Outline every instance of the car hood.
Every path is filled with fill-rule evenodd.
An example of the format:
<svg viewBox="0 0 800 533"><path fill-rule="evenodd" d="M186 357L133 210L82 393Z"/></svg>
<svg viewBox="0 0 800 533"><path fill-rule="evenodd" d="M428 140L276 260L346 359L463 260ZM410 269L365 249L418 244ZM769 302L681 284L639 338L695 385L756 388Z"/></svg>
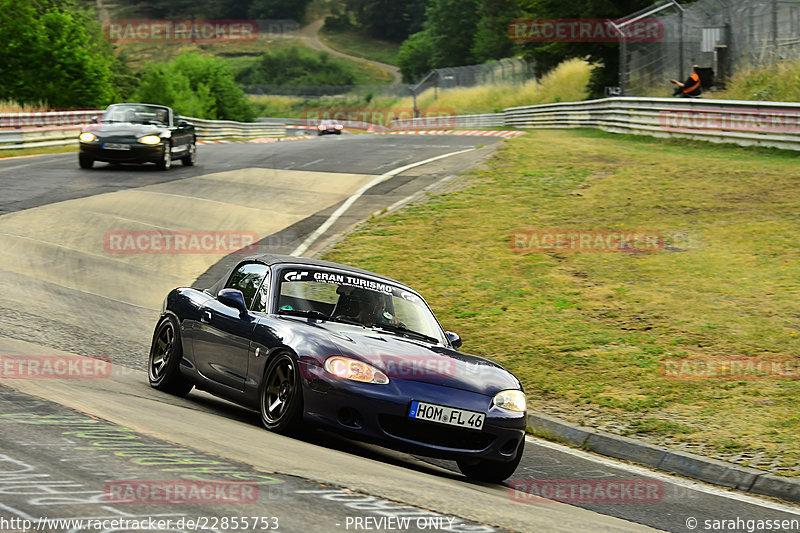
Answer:
<svg viewBox="0 0 800 533"><path fill-rule="evenodd" d="M391 379L401 379L434 384L492 396L501 390L521 389L520 382L508 371L499 365L483 358L458 352L440 345L434 345L394 334L361 327L333 322L321 322L314 325L326 331L330 340L340 351L342 355L356 358L368 363L385 373Z"/></svg>
<svg viewBox="0 0 800 533"><path fill-rule="evenodd" d="M89 131L99 136L108 135L133 135L138 137L150 134L156 134L161 135L168 132L168 128L160 126L129 123L104 123L96 125L88 126L83 131Z"/></svg>

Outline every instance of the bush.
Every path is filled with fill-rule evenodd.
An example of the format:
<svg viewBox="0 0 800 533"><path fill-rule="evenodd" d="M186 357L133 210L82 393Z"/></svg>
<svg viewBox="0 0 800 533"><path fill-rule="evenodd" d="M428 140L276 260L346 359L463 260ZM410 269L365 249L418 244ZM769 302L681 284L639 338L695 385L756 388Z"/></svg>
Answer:
<svg viewBox="0 0 800 533"><path fill-rule="evenodd" d="M137 101L170 106L177 110L182 114L199 118L233 120L247 122L254 120L255 114L240 86L237 85L232 74L222 59L185 52L169 63L149 64L144 73L135 97Z"/></svg>
<svg viewBox="0 0 800 533"><path fill-rule="evenodd" d="M348 65L324 52L318 52L305 48L293 46L276 50L272 52L265 52L255 64L242 70L236 77L237 81L245 85L353 85L357 79Z"/></svg>

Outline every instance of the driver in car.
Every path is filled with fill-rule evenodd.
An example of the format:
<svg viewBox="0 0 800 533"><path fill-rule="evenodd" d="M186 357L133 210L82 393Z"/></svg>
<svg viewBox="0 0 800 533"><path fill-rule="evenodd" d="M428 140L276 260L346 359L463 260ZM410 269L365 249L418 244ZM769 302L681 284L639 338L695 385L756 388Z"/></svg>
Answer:
<svg viewBox="0 0 800 533"><path fill-rule="evenodd" d="M341 312L335 317L349 321L357 322L367 327L371 327L375 324L383 324L398 325L399 323L387 309L389 296L383 295L375 292L360 288L342 285L337 288L340 299L337 308L341 308Z"/></svg>

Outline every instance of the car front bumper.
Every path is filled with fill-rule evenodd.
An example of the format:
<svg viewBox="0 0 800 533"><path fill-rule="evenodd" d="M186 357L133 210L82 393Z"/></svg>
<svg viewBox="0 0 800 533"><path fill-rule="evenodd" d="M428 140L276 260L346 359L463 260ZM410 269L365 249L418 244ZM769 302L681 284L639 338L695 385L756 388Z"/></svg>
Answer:
<svg viewBox="0 0 800 533"><path fill-rule="evenodd" d="M307 367L302 370L305 377L303 398L306 416L316 423L350 437L421 455L452 459L481 459L497 461L510 461L514 458L520 442L524 437L527 420L526 414L498 408L492 404L492 398L485 395L435 384L406 380L394 379L387 385L368 384L339 379ZM486 417L483 428L478 430L419 420L409 417L412 400L483 413Z"/></svg>
<svg viewBox="0 0 800 533"><path fill-rule="evenodd" d="M105 142L95 142L93 143L81 143L79 149L79 154L97 161L116 163L134 163L159 162L164 158L165 143L160 143L156 145L146 145L139 143L126 143L116 142L130 148L126 149L109 149L104 147Z"/></svg>

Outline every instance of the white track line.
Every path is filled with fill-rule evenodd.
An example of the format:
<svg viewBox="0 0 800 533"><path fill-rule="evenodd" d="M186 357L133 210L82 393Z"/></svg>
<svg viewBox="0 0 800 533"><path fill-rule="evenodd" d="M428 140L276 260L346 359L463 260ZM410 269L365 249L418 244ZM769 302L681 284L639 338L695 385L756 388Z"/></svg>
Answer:
<svg viewBox="0 0 800 533"><path fill-rule="evenodd" d="M525 439L534 445L551 449L575 456L579 458L612 468L623 470L665 483L729 499L778 511L800 515L800 508L767 500L726 489L687 479L647 468L600 456L560 444L529 436Z"/></svg>
<svg viewBox="0 0 800 533"><path fill-rule="evenodd" d="M449 153L441 155L425 160L394 169L386 173L379 176L365 185L351 196L321 225L298 246L291 254L294 256L302 256L319 237L326 231L368 190L378 184L386 180L410 169L438 160L475 150L473 147L468 149Z"/></svg>

